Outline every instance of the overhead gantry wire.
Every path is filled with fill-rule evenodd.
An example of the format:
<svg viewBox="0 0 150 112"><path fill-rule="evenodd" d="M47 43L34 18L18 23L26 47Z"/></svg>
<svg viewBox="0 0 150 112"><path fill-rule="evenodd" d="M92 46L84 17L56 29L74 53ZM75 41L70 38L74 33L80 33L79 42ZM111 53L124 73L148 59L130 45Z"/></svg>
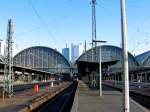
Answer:
<svg viewBox="0 0 150 112"><path fill-rule="evenodd" d="M42 26L40 27L39 27L26 31L16 35L16 37L19 37L31 32L32 32L43 29L45 27Z"/></svg>
<svg viewBox="0 0 150 112"><path fill-rule="evenodd" d="M26 0L27 2L31 7L39 20L44 27L45 29L48 33L50 37L51 37L55 44L57 44L56 41L56 40L53 35L50 31L48 27L47 26L38 12L34 6L31 2L30 0Z"/></svg>
<svg viewBox="0 0 150 112"><path fill-rule="evenodd" d="M44 29L44 27L45 26L41 25L35 28L33 28L24 32L18 34L14 37L18 37L23 36L29 33L39 30ZM62 16L62 17L56 20L55 18L55 20L57 21L57 25L59 21L63 19L67 18L67 16ZM1 34L0 37L2 37ZM47 26L49 25L48 23Z"/></svg>

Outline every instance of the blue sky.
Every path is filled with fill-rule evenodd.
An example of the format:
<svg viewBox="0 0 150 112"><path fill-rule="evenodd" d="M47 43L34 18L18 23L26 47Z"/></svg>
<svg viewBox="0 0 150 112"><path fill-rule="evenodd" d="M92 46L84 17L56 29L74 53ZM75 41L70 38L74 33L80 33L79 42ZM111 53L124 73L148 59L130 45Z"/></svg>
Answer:
<svg viewBox="0 0 150 112"><path fill-rule="evenodd" d="M71 43L79 44L84 42L84 40L88 40L87 44L91 42L91 3L90 5L91 0L29 0L32 4L36 10L38 14L36 14L30 3L26 0L0 0L0 38L4 40L6 39L7 22L9 18L12 18L14 26L14 34L13 38L14 42L14 55L21 50L31 46L40 45L47 46L53 48L57 48L61 52L62 47L65 47L66 43L67 43L69 47ZM132 54L138 54L143 52L149 50L150 42L150 0L126 0L127 27L128 35L128 49ZM108 42L107 44L113 45L120 46L121 42L120 23L120 0L97 0L96 12L97 14L97 38L103 40L107 40Z"/></svg>

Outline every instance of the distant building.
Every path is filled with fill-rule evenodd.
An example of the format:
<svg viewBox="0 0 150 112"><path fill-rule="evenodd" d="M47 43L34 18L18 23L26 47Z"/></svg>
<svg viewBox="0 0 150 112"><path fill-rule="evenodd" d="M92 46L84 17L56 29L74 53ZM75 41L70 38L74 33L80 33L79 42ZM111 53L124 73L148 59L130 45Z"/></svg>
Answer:
<svg viewBox="0 0 150 112"><path fill-rule="evenodd" d="M74 63L76 61L79 56L79 45L77 45L71 44L71 62Z"/></svg>
<svg viewBox="0 0 150 112"><path fill-rule="evenodd" d="M63 48L62 51L63 56L69 61L70 57L69 59L69 48L65 47L67 48Z"/></svg>

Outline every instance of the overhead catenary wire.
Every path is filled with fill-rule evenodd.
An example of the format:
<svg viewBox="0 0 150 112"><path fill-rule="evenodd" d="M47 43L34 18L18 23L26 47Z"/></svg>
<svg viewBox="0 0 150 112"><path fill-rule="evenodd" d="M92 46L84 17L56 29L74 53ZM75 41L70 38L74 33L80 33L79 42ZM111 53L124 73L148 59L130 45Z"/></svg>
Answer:
<svg viewBox="0 0 150 112"><path fill-rule="evenodd" d="M32 32L43 29L45 27L42 26L40 27L34 28L24 32L18 34L14 37L19 37Z"/></svg>
<svg viewBox="0 0 150 112"><path fill-rule="evenodd" d="M31 7L39 20L44 27L45 29L48 33L48 34L52 39L57 46L57 44L56 39L54 37L52 33L49 29L47 25L46 25L44 21L34 6L30 0L26 0L27 2Z"/></svg>
<svg viewBox="0 0 150 112"><path fill-rule="evenodd" d="M18 37L23 36L29 33L34 32L38 30L44 29L44 27L45 26L41 25L35 28L30 29L26 31L16 34L15 37ZM59 21L63 19L67 18L67 16L62 16L61 18L57 18L57 25ZM48 27L49 25L49 23L45 23L47 24ZM56 22L56 19L55 20ZM59 22L59 24L60 24L60 23ZM0 34L0 36L1 36L1 35Z"/></svg>

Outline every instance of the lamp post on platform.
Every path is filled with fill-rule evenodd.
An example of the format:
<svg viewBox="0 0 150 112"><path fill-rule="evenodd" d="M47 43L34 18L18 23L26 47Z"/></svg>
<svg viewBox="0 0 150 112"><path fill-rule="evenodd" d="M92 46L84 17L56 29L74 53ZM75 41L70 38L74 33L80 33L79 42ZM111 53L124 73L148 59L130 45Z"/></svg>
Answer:
<svg viewBox="0 0 150 112"><path fill-rule="evenodd" d="M101 45L99 45L99 96L102 96L102 73L101 60ZM108 41L96 40L92 40L92 42L99 43L106 43Z"/></svg>

